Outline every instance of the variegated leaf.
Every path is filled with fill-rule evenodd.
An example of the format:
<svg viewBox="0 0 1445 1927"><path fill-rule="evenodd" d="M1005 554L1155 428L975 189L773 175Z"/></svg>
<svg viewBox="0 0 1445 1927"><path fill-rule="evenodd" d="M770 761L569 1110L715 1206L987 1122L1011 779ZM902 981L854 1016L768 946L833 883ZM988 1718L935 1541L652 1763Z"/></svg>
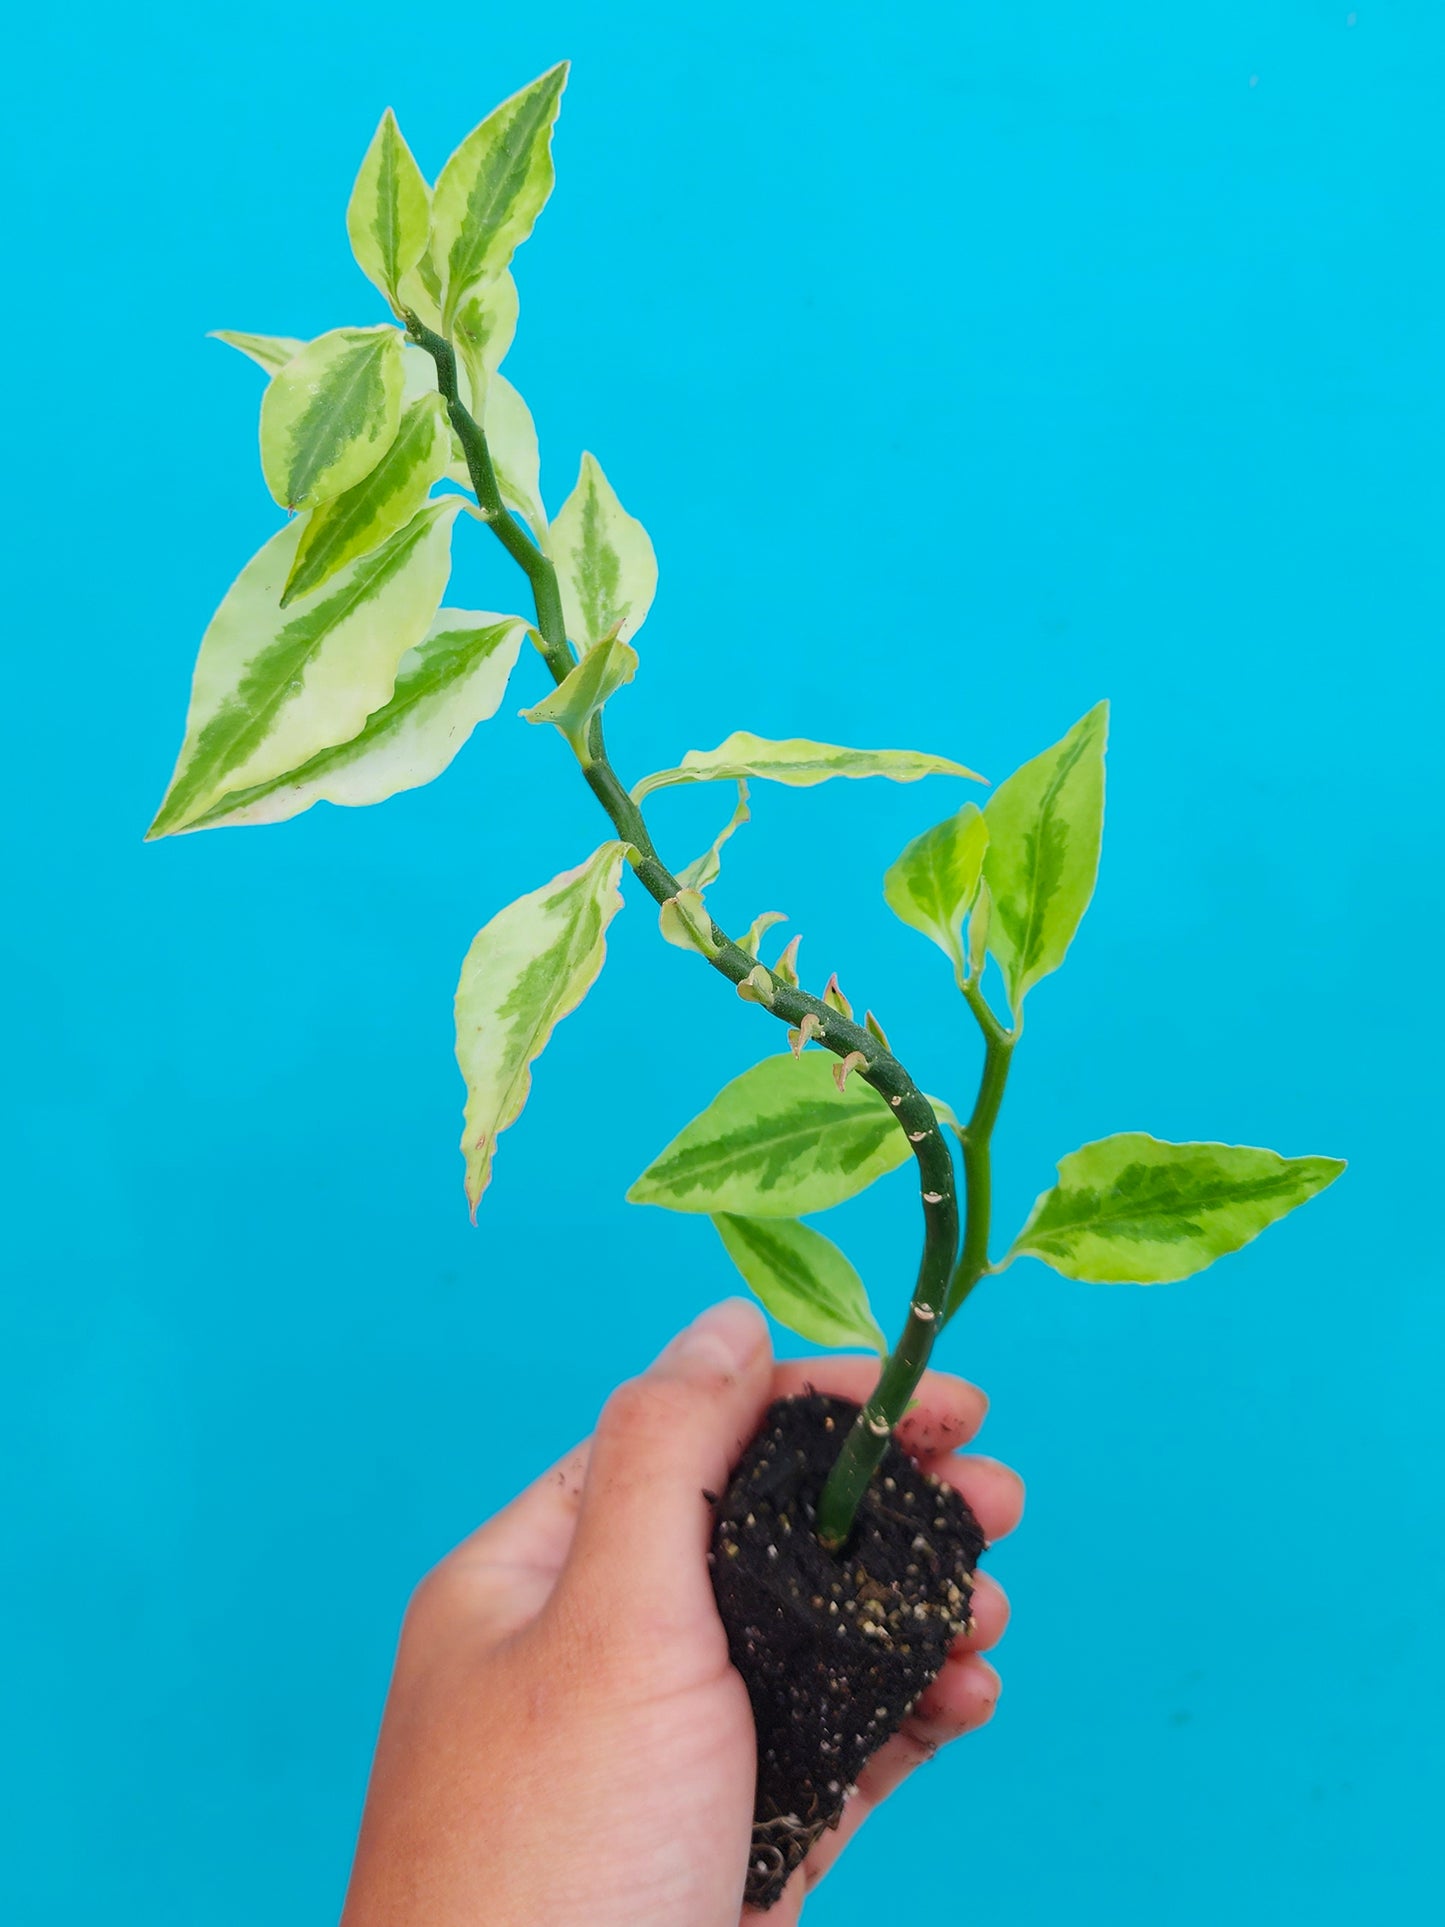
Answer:
<svg viewBox="0 0 1445 1927"><path fill-rule="evenodd" d="M515 338L519 309L517 286L510 273L505 273L468 296L459 307L454 326L454 341L458 358L463 399L473 418L484 423L488 386Z"/></svg>
<svg viewBox="0 0 1445 1927"><path fill-rule="evenodd" d="M710 958L717 954L718 947L712 937L712 921L700 892L694 888L684 888L674 896L665 899L659 909L659 930L665 941L674 946Z"/></svg>
<svg viewBox="0 0 1445 1927"><path fill-rule="evenodd" d="M288 509L316 507L354 485L377 464L396 434L400 414L403 374L400 336L393 327L336 329L313 340L274 376L262 399L260 440L263 471L274 498Z"/></svg>
<svg viewBox="0 0 1445 1927"><path fill-rule="evenodd" d="M451 526L462 499L451 497L430 503L382 547L358 559L318 591L283 612L278 604L306 523L298 518L273 537L246 566L215 614L200 645L183 745L166 797L148 834L152 839L196 824L225 796L300 769L318 751L356 738L370 715L390 699L400 658L424 638L436 615L449 572Z"/></svg>
<svg viewBox="0 0 1445 1927"><path fill-rule="evenodd" d="M679 883L686 889L703 891L721 874L721 850L738 828L750 820L747 782L740 779L736 806L732 814L707 850L677 873Z"/></svg>
<svg viewBox="0 0 1445 1927"><path fill-rule="evenodd" d="M1011 1007L1017 1016L1029 987L1061 965L1095 888L1102 832L1108 704L1102 701L1075 725L1062 740L1009 776L989 801L985 813L989 839L984 871L991 899L988 946L1003 971Z"/></svg>
<svg viewBox="0 0 1445 1927"><path fill-rule="evenodd" d="M341 806L368 805L430 782L450 764L478 724L496 713L529 626L520 618L442 608L426 637L401 659L390 701L369 716L357 737L320 751L297 769L227 796L203 817L187 826L192 829L263 824L291 819L323 800Z"/></svg>
<svg viewBox="0 0 1445 1927"><path fill-rule="evenodd" d="M588 762L587 737L591 721L619 688L632 680L639 663L635 652L626 644L613 637L591 648L546 699L521 714L529 723L551 723L561 731L582 763Z"/></svg>
<svg viewBox="0 0 1445 1927"><path fill-rule="evenodd" d="M412 312L426 325L438 332L443 324L441 304L442 294L441 278L429 244L416 265L400 279L399 300L403 313Z"/></svg>
<svg viewBox="0 0 1445 1927"><path fill-rule="evenodd" d="M1184 1279L1254 1239L1260 1232L1332 1183L1346 1167L1341 1160L1318 1156L1288 1159L1266 1149L1210 1143L1172 1144L1141 1133L1123 1133L1085 1146L1059 1162L1057 1186L1040 1197L1008 1256L1033 1255L1068 1277L1085 1281L1150 1284Z"/></svg>
<svg viewBox="0 0 1445 1927"><path fill-rule="evenodd" d="M527 238L551 190L554 177L550 142L569 67L564 61L496 108L458 147L438 178L433 198L431 252L443 282L442 314L448 331L465 295L507 268L516 248Z"/></svg>
<svg viewBox="0 0 1445 1927"><path fill-rule="evenodd" d="M546 1046L557 1023L581 1002L602 968L606 950L605 933L622 900L616 884L629 846L616 840L603 845L579 868L563 873L542 888L516 900L492 919L475 938L464 963L456 998L457 1057L467 1085L466 1118L462 1144L466 1165L466 1188L473 1215L489 1181L497 1137L519 1116L531 1088L530 1066Z"/></svg>
<svg viewBox="0 0 1445 1927"><path fill-rule="evenodd" d="M236 349L273 376L308 345L297 338L256 334L227 330L213 330L208 337L216 339Z"/></svg>
<svg viewBox="0 0 1445 1927"><path fill-rule="evenodd" d="M728 1253L751 1290L774 1318L809 1342L829 1347L859 1346L883 1353L888 1348L872 1312L863 1281L843 1252L825 1236L794 1218L764 1219L717 1213L712 1220Z"/></svg>
<svg viewBox="0 0 1445 1927"><path fill-rule="evenodd" d="M863 750L798 739L772 741L744 732L735 732L713 751L688 751L679 766L650 775L636 785L631 795L636 802L655 791L672 785L758 777L797 787L810 787L835 777L885 777L896 782L911 782L932 774L950 774L982 782L976 773L949 759L910 750Z"/></svg>
<svg viewBox="0 0 1445 1927"><path fill-rule="evenodd" d="M399 306L399 290L404 276L418 264L428 244L430 196L427 184L402 134L392 109L387 107L361 165L347 209L347 230L358 265L394 308Z"/></svg>
<svg viewBox="0 0 1445 1927"><path fill-rule="evenodd" d="M795 1058L790 1054L765 1059L725 1086L712 1103L670 1143L628 1191L629 1200L686 1212L787 1218L824 1210L856 1194L910 1157L910 1146L887 1102L860 1078L851 1079L843 1093L834 1085L832 1055L820 1052Z"/></svg>
<svg viewBox="0 0 1445 1927"><path fill-rule="evenodd" d="M361 481L316 509L306 520L282 598L283 607L320 587L349 562L375 548L410 521L447 468L451 453L451 432L441 394L434 391L411 405L402 416L396 437L380 461Z"/></svg>
<svg viewBox="0 0 1445 1927"><path fill-rule="evenodd" d="M557 569L568 636L583 649L615 632L628 640L643 623L655 594L658 570L652 544L642 524L624 510L596 459L584 452L576 486L553 521L544 547Z"/></svg>
<svg viewBox="0 0 1445 1927"><path fill-rule="evenodd" d="M978 892L989 834L984 816L975 804L968 803L958 812L911 842L884 876L884 897L899 919L933 940L951 959L961 980L964 973L962 926Z"/></svg>
<svg viewBox="0 0 1445 1927"><path fill-rule="evenodd" d="M487 380L484 427L503 501L522 516L539 542L546 538L547 520L540 491L540 462L536 430L526 402L514 386L500 372L492 372Z"/></svg>

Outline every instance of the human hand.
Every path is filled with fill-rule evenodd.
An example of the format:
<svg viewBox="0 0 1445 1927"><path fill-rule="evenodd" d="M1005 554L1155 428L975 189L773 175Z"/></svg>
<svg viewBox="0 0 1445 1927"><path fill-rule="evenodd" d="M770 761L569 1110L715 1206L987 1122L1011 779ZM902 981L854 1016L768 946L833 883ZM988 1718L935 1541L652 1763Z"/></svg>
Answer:
<svg viewBox="0 0 1445 1927"><path fill-rule="evenodd" d="M813 1388L862 1401L877 1375L873 1359L840 1357L774 1364L764 1320L747 1301L731 1300L702 1315L641 1375L609 1398L594 1436L450 1553L421 1583L405 1618L341 1927L739 1927L757 1759L747 1690L730 1663L705 1560L712 1516L702 1490L719 1491L770 1400ZM871 1760L836 1832L824 1835L767 1917L768 1927L793 1927L807 1895L871 1810L941 1744L987 1721L1000 1691L998 1675L979 1655L1002 1635L1008 1606L999 1585L980 1572L973 1602L974 1624L899 1732ZM980 1426L986 1399L966 1382L930 1372L898 1433L907 1451L964 1495L991 1542L1014 1528L1022 1509L1022 1482L994 1460L953 1454Z"/></svg>

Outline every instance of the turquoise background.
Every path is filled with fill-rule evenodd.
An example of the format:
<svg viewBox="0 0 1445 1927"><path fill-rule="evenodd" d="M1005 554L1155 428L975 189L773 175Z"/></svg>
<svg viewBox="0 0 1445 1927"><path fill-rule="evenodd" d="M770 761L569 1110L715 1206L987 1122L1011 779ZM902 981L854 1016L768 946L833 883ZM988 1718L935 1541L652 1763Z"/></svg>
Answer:
<svg viewBox="0 0 1445 1927"><path fill-rule="evenodd" d="M979 1293L946 1354L994 1395L985 1443L1030 1480L1026 1528L992 1560L1017 1602L998 1722L939 1762L869 1830L809 1923L921 1918L1019 1923L1414 1922L1432 1918L1441 1767L1440 1287L1437 1234L1442 250L1439 6L1338 1L687 8L623 3L418 13L356 5L32 9L10 30L6 728L7 1290L3 1320L6 1920L296 1927L335 1917L398 1614L424 1566L587 1427L607 1389L732 1280L705 1225L623 1205L624 1186L667 1136L777 1036L657 937L636 891L599 990L554 1040L475 1231L463 1208L448 1000L470 935L500 905L592 849L601 825L551 737L510 719L542 686L524 666L503 715L440 782L380 809L141 846L176 747L196 639L232 573L277 523L254 457L260 374L203 335L221 325L300 334L383 316L348 256L341 216L356 164L388 100L430 172L492 102L565 52L577 61L558 143L560 190L519 264L524 323L509 369L536 409L554 506L586 441L655 536L663 573L640 680L615 706L617 760L635 775L731 729L938 748L1001 776L1107 692L1116 700L1109 829L1100 891L1066 971L1037 991L999 1143L1000 1224L1018 1222L1064 1150L1120 1127L1347 1154L1352 1172L1327 1198L1206 1279L1154 1293L1073 1286L1029 1264ZM966 793L947 782L761 794L716 899L735 923L774 904L792 915L812 981L836 966L930 1087L966 1102L977 1054L939 958L881 905L886 862ZM898 1179L848 1209L839 1230L895 1323L914 1259L910 1187ZM462 535L452 600L504 609L519 589L476 532ZM663 847L690 857L730 802L694 794L657 800ZM902 1912L888 1868L909 1855Z"/></svg>

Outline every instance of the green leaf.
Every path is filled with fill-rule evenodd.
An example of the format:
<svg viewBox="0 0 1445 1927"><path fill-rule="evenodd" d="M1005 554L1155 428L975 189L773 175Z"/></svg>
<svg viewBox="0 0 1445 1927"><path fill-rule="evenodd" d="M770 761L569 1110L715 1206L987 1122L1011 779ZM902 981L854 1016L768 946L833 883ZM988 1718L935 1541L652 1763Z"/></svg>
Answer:
<svg viewBox="0 0 1445 1927"><path fill-rule="evenodd" d="M678 881L686 890L703 891L719 876L721 869L721 850L737 829L750 820L747 783L740 780L738 784L738 799L732 815L707 850L677 873Z"/></svg>
<svg viewBox="0 0 1445 1927"><path fill-rule="evenodd" d="M1342 1161L1319 1156L1287 1159L1269 1150L1212 1143L1171 1144L1141 1133L1123 1133L1087 1145L1060 1161L1057 1186L1040 1197L1008 1256L1032 1255L1069 1277L1086 1281L1149 1284L1182 1280L1242 1245L1333 1182L1345 1168Z"/></svg>
<svg viewBox="0 0 1445 1927"><path fill-rule="evenodd" d="M629 1200L686 1212L782 1218L822 1211L852 1196L908 1159L910 1146L887 1102L860 1079L851 1079L843 1093L834 1085L832 1055L817 1052L796 1059L790 1054L767 1058L725 1086L712 1103L665 1148L627 1193Z"/></svg>
<svg viewBox="0 0 1445 1927"><path fill-rule="evenodd" d="M978 893L989 833L985 819L975 804L967 803L958 813L912 840L884 877L884 896L891 909L905 923L931 938L952 961L961 978L964 972L962 925Z"/></svg>
<svg viewBox="0 0 1445 1927"><path fill-rule="evenodd" d="M1016 1016L1030 987L1061 964L1094 891L1101 844L1108 703L1102 701L1075 725L1062 740L1010 776L988 802L985 813L989 843L983 872L992 898L988 945L1003 971L1011 1006Z"/></svg>
<svg viewBox="0 0 1445 1927"><path fill-rule="evenodd" d="M402 311L411 311L436 332L443 327L441 278L429 244L416 265L402 276L399 288L399 300Z"/></svg>
<svg viewBox="0 0 1445 1927"><path fill-rule="evenodd" d="M263 397L261 413L261 459L266 480L275 499L289 509L313 508L356 484L377 464L397 433L403 382L401 339L393 327L335 329L308 344L274 376Z"/></svg>
<svg viewBox="0 0 1445 1927"><path fill-rule="evenodd" d="M656 591L657 566L652 544L642 524L624 510L596 459L584 452L576 485L550 528L544 545L558 572L568 637L584 648L615 632L628 640L643 623Z"/></svg>
<svg viewBox="0 0 1445 1927"><path fill-rule="evenodd" d="M522 712L523 718L532 723L552 723L563 733L580 761L588 763L587 736L592 719L619 688L633 679L638 665L637 655L628 645L613 638L590 649L549 696L535 706Z"/></svg>
<svg viewBox="0 0 1445 1927"><path fill-rule="evenodd" d="M451 433L443 400L435 391L412 404L402 416L395 439L376 466L351 488L321 505L307 518L282 598L283 607L320 587L348 563L378 546L411 520L449 464L451 449Z"/></svg>
<svg viewBox="0 0 1445 1927"><path fill-rule="evenodd" d="M427 184L401 132L392 109L387 107L362 163L347 209L347 228L355 259L364 272L396 309L402 279L419 262L427 247L430 216L430 196Z"/></svg>
<svg viewBox="0 0 1445 1927"><path fill-rule="evenodd" d="M466 1188L473 1215L489 1181L497 1138L520 1114L531 1088L530 1066L545 1047L559 1021L578 1006L598 976L606 955L605 932L622 901L617 885L628 844L610 840L580 866L502 909L477 935L464 962L456 998L457 1057L467 1085L466 1119L462 1143L466 1166Z"/></svg>
<svg viewBox="0 0 1445 1927"><path fill-rule="evenodd" d="M479 723L495 715L529 626L520 618L442 608L426 637L401 658L391 699L367 719L358 736L320 751L299 767L270 780L224 796L214 808L186 827L192 829L263 824L291 819L323 800L341 806L368 805L430 782L449 765Z"/></svg>
<svg viewBox="0 0 1445 1927"><path fill-rule="evenodd" d="M909 750L862 750L798 739L772 741L744 732L735 732L713 751L688 751L678 767L654 773L637 784L631 795L639 802L656 790L680 784L759 777L797 787L810 787L835 777L885 777L896 782L911 782L932 774L952 774L981 782L976 773L946 758Z"/></svg>
<svg viewBox="0 0 1445 1927"><path fill-rule="evenodd" d="M392 694L399 661L428 634L449 574L451 526L462 499L451 497L428 504L386 544L348 566L322 589L282 612L278 602L306 524L298 518L269 540L235 581L204 634L196 667L185 736L169 789L148 835L156 838L193 825L229 792L247 789L303 767L319 750L352 740Z"/></svg>
<svg viewBox="0 0 1445 1927"><path fill-rule="evenodd" d="M227 330L213 330L209 336L235 348L273 376L308 345L297 338L246 333Z"/></svg>
<svg viewBox="0 0 1445 1927"><path fill-rule="evenodd" d="M822 1234L794 1219L762 1219L719 1213L712 1220L730 1257L755 1295L778 1321L810 1342L830 1347L855 1345L886 1353L887 1343L873 1315L861 1277L840 1249Z"/></svg>
<svg viewBox="0 0 1445 1927"><path fill-rule="evenodd" d="M519 308L517 287L511 273L505 273L467 297L460 306L454 323L454 339L463 378L462 391L469 411L476 420L484 422L488 388L515 337Z"/></svg>
<svg viewBox="0 0 1445 1927"><path fill-rule="evenodd" d="M433 196L431 254L443 281L442 314L448 331L465 295L509 266L514 251L529 235L555 180L549 142L569 68L563 61L494 110L458 147L439 176Z"/></svg>

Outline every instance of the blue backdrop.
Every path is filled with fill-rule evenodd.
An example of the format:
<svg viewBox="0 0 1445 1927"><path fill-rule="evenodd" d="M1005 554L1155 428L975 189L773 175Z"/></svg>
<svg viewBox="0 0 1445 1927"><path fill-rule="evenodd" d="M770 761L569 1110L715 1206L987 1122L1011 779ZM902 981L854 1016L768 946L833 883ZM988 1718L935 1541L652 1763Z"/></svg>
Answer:
<svg viewBox="0 0 1445 1927"><path fill-rule="evenodd" d="M307 1927L336 1913L398 1613L424 1565L587 1426L604 1393L731 1278L705 1226L623 1205L625 1184L677 1126L775 1037L628 909L599 991L555 1039L475 1231L463 1209L449 1000L464 947L488 914L594 847L600 825L550 737L500 718L436 785L376 809L141 846L176 747L196 639L232 573L277 522L254 456L260 375L203 334L217 325L304 335L383 316L349 258L341 216L356 164L388 100L429 172L499 96L571 53L555 199L519 262L524 324L509 369L536 409L554 506L590 445L657 541L663 585L613 736L633 773L732 729L939 748L1000 776L1107 692L1116 699L1109 825L1100 891L1066 971L1037 992L999 1143L1000 1221L1017 1221L1065 1149L1119 1127L1347 1154L1353 1169L1325 1200L1203 1280L1153 1292L1073 1286L1029 1264L977 1295L948 1355L994 1395L986 1442L1030 1480L1026 1527L993 1561L1016 1600L1000 1715L876 1822L814 1910L819 1927L896 1916L889 1857L904 1851L921 1913L1008 1923L1410 1922L1427 1918L1425 1827L1440 1809L1440 1288L1434 1206L1437 1022L1442 263L1439 6L1319 0L918 5L458 7L437 24L369 3L203 9L38 8L10 33L7 739L9 1141L4 1381L9 1921ZM930 1086L965 1099L976 1052L936 954L886 914L877 881L900 845L961 800L943 784L760 794L718 900L734 921L776 904L805 932L804 959L874 1003ZM914 1260L911 1190L901 1179L848 1209L844 1237L895 1320ZM726 812L723 797L660 798L664 844L683 859ZM474 531L452 599L504 608L518 591ZM677 1010L709 995L715 1050L677 1028Z"/></svg>

